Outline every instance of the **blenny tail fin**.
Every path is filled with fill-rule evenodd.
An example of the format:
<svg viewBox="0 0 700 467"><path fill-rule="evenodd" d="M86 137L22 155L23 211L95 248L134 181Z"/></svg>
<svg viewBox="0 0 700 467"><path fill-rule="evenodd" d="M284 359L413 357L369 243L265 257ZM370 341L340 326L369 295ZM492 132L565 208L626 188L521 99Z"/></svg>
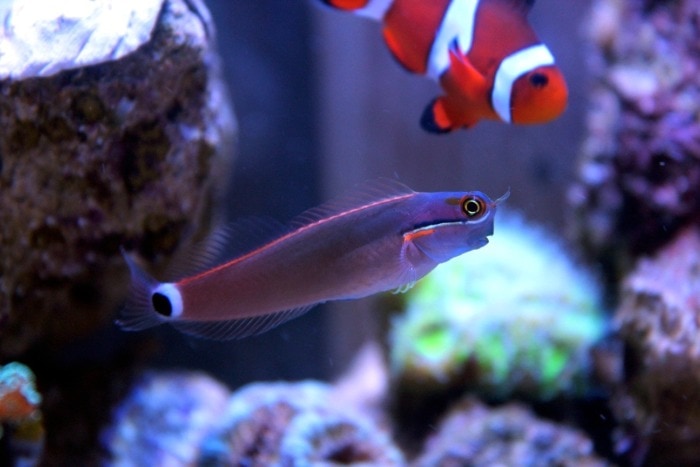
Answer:
<svg viewBox="0 0 700 467"><path fill-rule="evenodd" d="M129 295L125 306L122 310L119 318L116 322L122 329L130 331L137 331L156 326L165 322L165 318L156 312L153 305L153 291L161 284L140 268L126 252L122 247L121 252L129 268L131 276L131 283Z"/></svg>

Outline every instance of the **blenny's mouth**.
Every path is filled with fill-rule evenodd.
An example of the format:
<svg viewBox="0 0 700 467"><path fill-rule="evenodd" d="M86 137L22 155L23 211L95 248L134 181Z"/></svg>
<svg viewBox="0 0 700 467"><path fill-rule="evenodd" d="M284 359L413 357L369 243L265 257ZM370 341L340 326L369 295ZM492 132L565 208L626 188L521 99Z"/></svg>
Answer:
<svg viewBox="0 0 700 467"><path fill-rule="evenodd" d="M454 226L472 224L476 224L480 221L470 221L467 219L462 219L458 220L448 219L450 220L433 221L426 223L419 224L415 225L411 231L415 232L420 231L435 229L448 226Z"/></svg>

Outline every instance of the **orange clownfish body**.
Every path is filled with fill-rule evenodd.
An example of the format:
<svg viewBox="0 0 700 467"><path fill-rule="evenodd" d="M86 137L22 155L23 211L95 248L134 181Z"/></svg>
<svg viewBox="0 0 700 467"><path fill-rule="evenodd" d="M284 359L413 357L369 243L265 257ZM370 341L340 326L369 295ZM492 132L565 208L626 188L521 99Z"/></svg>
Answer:
<svg viewBox="0 0 700 467"><path fill-rule="evenodd" d="M430 132L443 133L461 127L471 127L482 119L500 120L508 123L527 124L545 123L559 116L566 107L568 93L565 80L548 48L540 42L527 21L527 14L535 0L324 0L328 5L382 21L384 39L395 58L409 71L427 75L438 81L445 93L431 102L426 109L421 120L422 127Z"/></svg>

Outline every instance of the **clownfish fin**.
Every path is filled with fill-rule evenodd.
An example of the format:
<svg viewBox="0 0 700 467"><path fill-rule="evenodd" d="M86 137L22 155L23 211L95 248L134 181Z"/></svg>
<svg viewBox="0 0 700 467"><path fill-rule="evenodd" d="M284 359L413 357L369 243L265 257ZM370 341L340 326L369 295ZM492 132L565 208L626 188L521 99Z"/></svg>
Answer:
<svg viewBox="0 0 700 467"><path fill-rule="evenodd" d="M370 0L322 0L323 3L332 7L343 10L350 11L360 9L366 7Z"/></svg>
<svg viewBox="0 0 700 467"><path fill-rule="evenodd" d="M439 97L432 100L426 107L421 117L420 123L422 128L426 131L431 133L440 134L448 133L454 129L454 126L449 117L446 111L444 103L444 97Z"/></svg>
<svg viewBox="0 0 700 467"><path fill-rule="evenodd" d="M535 0L510 0L510 2L516 10L522 11L526 15L531 9L535 3Z"/></svg>
<svg viewBox="0 0 700 467"><path fill-rule="evenodd" d="M449 50L449 55L450 65L449 70L456 81L461 84L463 89L469 90L471 100L478 100L480 95L488 92L489 85L483 74L476 69L465 55L461 51L457 39L452 41Z"/></svg>
<svg viewBox="0 0 700 467"><path fill-rule="evenodd" d="M442 96L432 100L425 109L420 119L421 127L428 132L438 134L442 134L450 132L458 128L470 128L479 122L479 118L473 115L470 116L464 115L459 116L460 120L456 121L451 117L447 109L448 105L448 97Z"/></svg>
<svg viewBox="0 0 700 467"><path fill-rule="evenodd" d="M321 0L324 4L337 9L350 12L377 20L381 20L393 1L394 0Z"/></svg>

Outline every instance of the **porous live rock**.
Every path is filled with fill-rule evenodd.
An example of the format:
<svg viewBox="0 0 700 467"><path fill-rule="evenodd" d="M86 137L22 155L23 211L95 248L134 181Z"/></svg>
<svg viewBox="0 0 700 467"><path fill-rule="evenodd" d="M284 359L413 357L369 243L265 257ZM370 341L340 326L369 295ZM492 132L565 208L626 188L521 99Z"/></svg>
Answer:
<svg viewBox="0 0 700 467"><path fill-rule="evenodd" d="M435 434L428 439L423 452L412 465L417 467L448 466L491 466L495 465L554 466L605 466L610 464L595 455L592 441L584 434L572 428L537 418L533 413L521 405L512 403L496 408L490 408L473 398L467 397L456 404L440 424Z"/></svg>
<svg viewBox="0 0 700 467"><path fill-rule="evenodd" d="M594 0L589 23L589 65L593 79L587 123L587 136L581 150L578 182L570 192L570 202L573 207L572 225L574 234L592 258L604 264L611 278L617 280L632 266L636 257L653 252L670 238L671 234L688 224L700 222L700 125L697 116L700 111L700 62L696 59L700 53L700 0Z"/></svg>
<svg viewBox="0 0 700 467"><path fill-rule="evenodd" d="M54 42L55 62L47 63L47 57L25 56L26 60L37 60L37 65L15 62L15 69L1 70L0 96L0 240L0 355L16 355L38 341L63 342L109 322L125 291L126 269L119 255L120 245L150 261L160 265L187 240L208 230L208 220L229 168L235 124L220 77L214 45L214 30L207 11L198 0L162 0L155 10L151 0L139 3L154 16L151 24L139 13L138 2L128 2L133 11L123 44L113 43L112 16L101 14L99 23L87 18L84 24L70 2L34 1L33 6L55 12L53 35L39 34L33 39ZM3 4L4 26L2 42L26 40L9 33L28 30L17 27L23 3ZM60 40L88 37L82 49L73 49L73 42L59 48ZM98 3L103 7L128 8L117 0ZM130 27L142 27L134 39ZM95 15L94 8L85 8L85 16ZM45 29L49 23L45 15L40 15ZM72 65L66 51L76 54ZM98 39L106 41L102 46L90 42ZM93 27L92 35L85 32L86 25ZM16 50L23 50L24 44L15 43ZM79 28L73 34L63 28ZM106 53L102 61L95 51ZM138 36L144 41L135 47Z"/></svg>
<svg viewBox="0 0 700 467"><path fill-rule="evenodd" d="M646 458L646 465L695 465L700 457L700 338L700 229L692 227L680 232L672 242L652 257L640 260L623 285L620 304L615 315L616 325L625 347L624 373L616 385L611 402L613 412L622 426L617 447L638 462Z"/></svg>

